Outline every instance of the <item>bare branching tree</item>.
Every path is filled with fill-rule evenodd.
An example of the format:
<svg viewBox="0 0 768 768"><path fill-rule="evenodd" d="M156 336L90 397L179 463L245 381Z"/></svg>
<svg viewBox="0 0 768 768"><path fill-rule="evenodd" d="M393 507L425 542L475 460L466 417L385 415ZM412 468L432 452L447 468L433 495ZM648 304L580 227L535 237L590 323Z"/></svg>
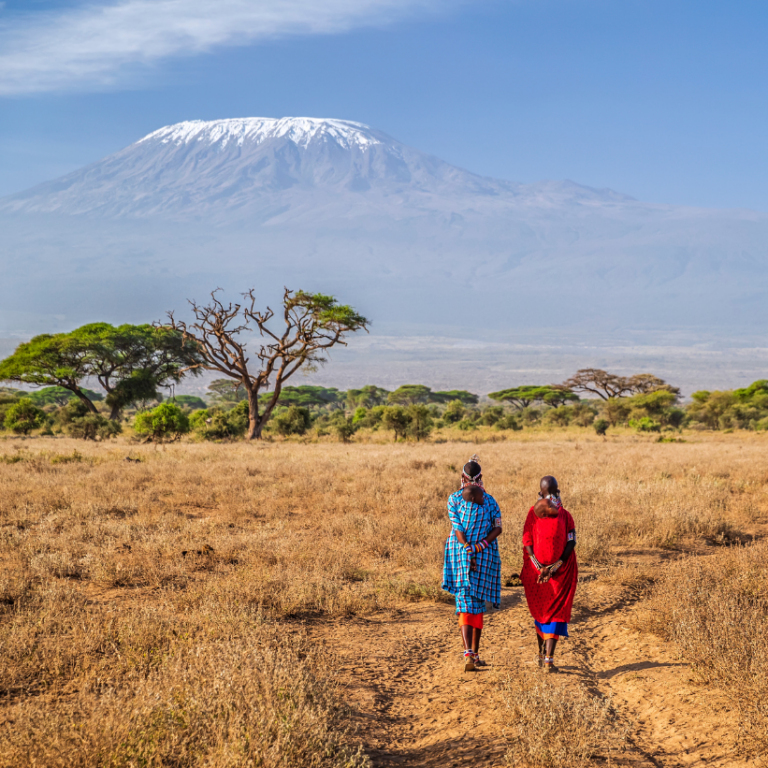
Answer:
<svg viewBox="0 0 768 768"><path fill-rule="evenodd" d="M253 289L243 294L244 302L224 304L216 295L221 289L212 292L210 303L203 305L190 301L195 320L189 323L175 319L173 311L168 313L169 321L167 326L182 333L184 340L196 344L203 361L192 367L219 372L241 385L247 394L249 413L248 439L260 439L263 429L279 399L282 388L287 380L303 366L311 368L325 363L324 351L338 344L346 345L345 337L348 333L368 329L369 321L349 306L339 304L333 296L292 291L285 288L283 300L283 330L277 332L268 327L275 314L269 307L263 312L256 309ZM262 339L258 347L249 347L239 336L257 329ZM271 397L259 397L271 389Z"/></svg>
<svg viewBox="0 0 768 768"><path fill-rule="evenodd" d="M600 369L589 368L580 370L569 379L563 383L563 387L575 392L588 392L597 395L604 400L636 394L645 394L660 390L666 390L678 395L680 390L669 385L663 380L651 374L638 374L628 377L612 374Z"/></svg>

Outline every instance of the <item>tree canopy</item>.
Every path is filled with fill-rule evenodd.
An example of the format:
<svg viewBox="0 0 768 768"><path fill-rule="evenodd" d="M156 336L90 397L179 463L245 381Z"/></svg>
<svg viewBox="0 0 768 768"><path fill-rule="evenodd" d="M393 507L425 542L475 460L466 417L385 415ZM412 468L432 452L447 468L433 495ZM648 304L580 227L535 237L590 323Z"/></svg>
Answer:
<svg viewBox="0 0 768 768"><path fill-rule="evenodd" d="M431 393L429 401L437 403L447 403L458 400L465 405L477 405L479 402L479 397L473 393L463 390L451 390L449 391L439 391Z"/></svg>
<svg viewBox="0 0 768 768"><path fill-rule="evenodd" d="M504 401L510 403L520 410L528 407L538 401L554 406L563 405L569 401L577 401L579 397L563 386L555 385L524 385L516 387L489 393L489 398L498 401Z"/></svg>
<svg viewBox="0 0 768 768"><path fill-rule="evenodd" d="M378 405L382 405L387 402L387 398L390 393L388 390L372 385L367 385L359 389L351 389L346 391L347 404L350 409L361 407L370 408Z"/></svg>
<svg viewBox="0 0 768 768"><path fill-rule="evenodd" d="M580 370L570 378L563 383L563 387L575 392L589 392L605 400L637 394L645 394L658 390L664 389L679 396L680 390L667 384L664 380L650 374L637 374L627 377L609 373L601 369L588 368Z"/></svg>
<svg viewBox="0 0 768 768"><path fill-rule="evenodd" d="M390 404L397 405L401 405L426 404L432 394L431 388L423 385L408 384L399 387L388 395L387 399Z"/></svg>
<svg viewBox="0 0 768 768"><path fill-rule="evenodd" d="M181 334L171 329L155 328L150 325L123 325L116 327L106 323L92 323L66 333L40 335L20 345L11 356L0 362L0 380L12 381L35 386L60 388L70 391L92 413L98 413L93 400L82 384L87 379L95 377L107 393L106 402L111 406L111 418L117 419L125 406L133 402L154 399L158 396L157 388L179 382L183 375L200 360L194 345L184 345Z"/></svg>

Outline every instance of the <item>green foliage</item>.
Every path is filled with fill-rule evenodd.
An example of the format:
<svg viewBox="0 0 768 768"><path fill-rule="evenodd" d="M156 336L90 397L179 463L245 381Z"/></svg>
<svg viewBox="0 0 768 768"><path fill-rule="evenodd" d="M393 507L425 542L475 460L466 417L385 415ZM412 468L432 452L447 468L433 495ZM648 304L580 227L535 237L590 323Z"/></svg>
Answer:
<svg viewBox="0 0 768 768"><path fill-rule="evenodd" d="M629 419L629 426L639 432L661 432L661 425L648 416L644 416L637 419Z"/></svg>
<svg viewBox="0 0 768 768"><path fill-rule="evenodd" d="M413 404L408 409L408 414L410 418L407 431L408 435L419 441L426 439L430 434L433 424L433 419L430 410L427 406L420 404Z"/></svg>
<svg viewBox="0 0 768 768"><path fill-rule="evenodd" d="M356 408L352 418L353 423L356 428L366 427L376 429L382 424L383 417L389 406L378 405L368 409L361 407Z"/></svg>
<svg viewBox="0 0 768 768"><path fill-rule="evenodd" d="M687 409L687 417L695 427L713 429L731 429L735 428L752 429L762 429L765 419L768 419L768 381L760 380L743 389L710 392L706 391L695 392L692 396L693 402Z"/></svg>
<svg viewBox="0 0 768 768"><path fill-rule="evenodd" d="M207 408L206 402L200 397L189 395L177 395L168 402L174 403L186 411L193 411Z"/></svg>
<svg viewBox="0 0 768 768"><path fill-rule="evenodd" d="M596 419L593 423L594 428L597 435L601 436L605 436L610 425L610 422L606 419L602 418L600 419Z"/></svg>
<svg viewBox="0 0 768 768"><path fill-rule="evenodd" d="M491 399L508 402L522 411L538 401L553 406L562 405L570 401L578 401L578 396L566 388L558 385L525 385L494 392L488 395Z"/></svg>
<svg viewBox="0 0 768 768"><path fill-rule="evenodd" d="M500 406L490 406L483 409L480 420L482 424L489 426L494 426L500 422L504 417L504 408Z"/></svg>
<svg viewBox="0 0 768 768"><path fill-rule="evenodd" d="M277 405L286 407L295 406L306 408L314 406L325 406L338 403L343 400L344 394L335 388L327 388L319 386L302 385L300 386L285 386L281 390ZM265 393L260 398L261 402L268 401L273 397L273 393Z"/></svg>
<svg viewBox="0 0 768 768"><path fill-rule="evenodd" d="M225 411L217 407L195 411L190 417L190 427L192 431L204 440L232 440L243 436L248 428L248 401L240 401L235 407Z"/></svg>
<svg viewBox="0 0 768 768"><path fill-rule="evenodd" d="M143 411L136 416L133 427L136 434L144 436L149 440L156 442L164 442L176 440L190 431L189 418L179 406L170 402L163 402L150 411Z"/></svg>
<svg viewBox="0 0 768 768"><path fill-rule="evenodd" d="M110 420L100 414L91 412L84 402L72 397L69 402L57 412L55 420L59 429L69 436L76 439L93 440L104 440L114 437L122 431L120 423Z"/></svg>
<svg viewBox="0 0 768 768"><path fill-rule="evenodd" d="M0 362L0 379L38 386L65 388L79 397L93 414L97 411L80 382L94 376L108 393L106 399L112 410L111 418L117 418L122 408L132 403L157 399L157 387L181 380L185 368L199 360L194 346L184 343L181 334L171 329L129 325L115 327L106 323L92 323L67 333L41 335L19 346L11 356Z"/></svg>
<svg viewBox="0 0 768 768"><path fill-rule="evenodd" d="M394 431L394 439L405 438L411 419L411 415L406 409L399 405L395 405L386 408L383 413L382 418L383 427Z"/></svg>
<svg viewBox="0 0 768 768"><path fill-rule="evenodd" d="M614 427L627 422L631 411L631 407L628 403L626 398L615 397L608 400L602 404L601 410L602 416L608 420L610 425Z"/></svg>
<svg viewBox="0 0 768 768"><path fill-rule="evenodd" d="M472 421L465 418L455 424L456 427L463 431L471 431L477 429L477 425Z"/></svg>
<svg viewBox="0 0 768 768"><path fill-rule="evenodd" d="M33 430L42 427L46 420L46 413L39 408L28 398L23 398L6 409L4 423L5 429L18 434L26 435Z"/></svg>
<svg viewBox="0 0 768 768"><path fill-rule="evenodd" d="M565 387L561 386L549 386L547 387L541 387L542 391L538 399L545 404L555 407L562 407L569 403L574 403L579 401L579 396Z"/></svg>
<svg viewBox="0 0 768 768"><path fill-rule="evenodd" d="M439 391L431 393L430 398L430 402L441 403L449 403L453 401L458 401L465 405L477 405L479 401L479 396L464 390L451 390L449 391Z"/></svg>
<svg viewBox="0 0 768 768"><path fill-rule="evenodd" d="M388 403L395 405L408 406L416 404L426 404L430 399L432 392L430 388L423 385L403 385L388 395Z"/></svg>
<svg viewBox="0 0 768 768"><path fill-rule="evenodd" d="M50 405L61 406L65 406L74 396L72 391L61 387L56 386L52 387L46 387L29 393L28 398L37 406L42 408ZM98 402L104 399L103 395L94 391L82 387L82 390L91 402Z"/></svg>
<svg viewBox="0 0 768 768"><path fill-rule="evenodd" d="M370 321L355 311L351 306L339 304L335 297L318 293L312 294L299 290L294 294L286 296L285 303L286 313L294 312L298 309L307 313L312 319L317 328L327 332L343 334L360 330L367 330Z"/></svg>
<svg viewBox="0 0 768 768"><path fill-rule="evenodd" d="M334 425L334 429L340 441L345 443L349 443L356 430L356 426L351 418L345 418L337 421Z"/></svg>
<svg viewBox="0 0 768 768"><path fill-rule="evenodd" d="M560 406L549 409L545 414L543 418L544 423L556 426L565 427L570 424L573 414L573 410L566 406Z"/></svg>
<svg viewBox="0 0 768 768"><path fill-rule="evenodd" d="M466 409L461 400L456 399L449 402L442 416L443 420L447 423L451 424L459 421L465 416Z"/></svg>
<svg viewBox="0 0 768 768"><path fill-rule="evenodd" d="M351 389L346 392L347 406L350 410L359 407L369 408L382 405L387 402L387 396L390 394L388 390L372 385L367 385L359 389Z"/></svg>
<svg viewBox="0 0 768 768"><path fill-rule="evenodd" d="M495 429L504 430L520 431L523 428L519 414L514 413L510 413L505 415L494 425Z"/></svg>
<svg viewBox="0 0 768 768"><path fill-rule="evenodd" d="M298 435L304 435L310 427L312 422L310 411L306 408L293 405L274 415L271 421L271 425L281 436Z"/></svg>
<svg viewBox="0 0 768 768"><path fill-rule="evenodd" d="M91 373L90 364L92 360L92 354L83 340L70 334L61 333L38 335L29 341L18 346L12 355L0 362L0 380L10 381L37 386L59 386L74 392L80 391L79 383Z"/></svg>

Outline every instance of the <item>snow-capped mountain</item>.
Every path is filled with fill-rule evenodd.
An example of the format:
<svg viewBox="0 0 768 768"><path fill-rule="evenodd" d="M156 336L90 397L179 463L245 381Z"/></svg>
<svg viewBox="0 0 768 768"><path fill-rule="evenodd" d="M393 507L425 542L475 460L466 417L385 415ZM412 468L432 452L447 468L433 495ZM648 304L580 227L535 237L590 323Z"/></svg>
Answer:
<svg viewBox="0 0 768 768"><path fill-rule="evenodd" d="M282 213L288 207L328 207L330 191L337 197L349 193L357 206L369 203L380 209L383 197L399 207L431 205L427 198L482 198L521 202L556 202L558 198L591 202L630 200L609 190L593 190L573 184L523 185L480 177L407 146L363 124L343 120L304 118L246 118L211 121L189 121L161 128L118 153L57 180L14 196L0 205L0 210L75 214L94 213L111 216L194 216L216 214L269 215L278 201ZM307 201L307 195L318 192L321 199Z"/></svg>
<svg viewBox="0 0 768 768"><path fill-rule="evenodd" d="M347 120L304 118L246 118L182 123L159 129L121 151L71 174L0 201L0 333L51 330L94 319L134 321L159 317L165 309L184 307L186 297L202 298L218 284L234 292L256 286L262 295L273 296L281 286L327 291L350 301L390 332L449 334L448 327L479 338L545 328L627 340L630 328L652 336L660 329L686 329L705 341L727 332L758 332L768 320L768 215L749 211L719 211L648 204L610 190L595 190L566 180L524 184L478 176L406 145L373 128Z"/></svg>

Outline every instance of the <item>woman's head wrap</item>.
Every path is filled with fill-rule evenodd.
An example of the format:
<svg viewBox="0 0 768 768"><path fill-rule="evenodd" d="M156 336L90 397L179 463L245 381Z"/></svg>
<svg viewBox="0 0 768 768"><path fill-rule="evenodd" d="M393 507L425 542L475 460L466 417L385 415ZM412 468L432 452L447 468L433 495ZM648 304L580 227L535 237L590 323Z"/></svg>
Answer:
<svg viewBox="0 0 768 768"><path fill-rule="evenodd" d="M476 486L484 489L482 481L482 471L479 462L479 458L475 453L463 467L461 479L461 487L462 489L468 486Z"/></svg>

